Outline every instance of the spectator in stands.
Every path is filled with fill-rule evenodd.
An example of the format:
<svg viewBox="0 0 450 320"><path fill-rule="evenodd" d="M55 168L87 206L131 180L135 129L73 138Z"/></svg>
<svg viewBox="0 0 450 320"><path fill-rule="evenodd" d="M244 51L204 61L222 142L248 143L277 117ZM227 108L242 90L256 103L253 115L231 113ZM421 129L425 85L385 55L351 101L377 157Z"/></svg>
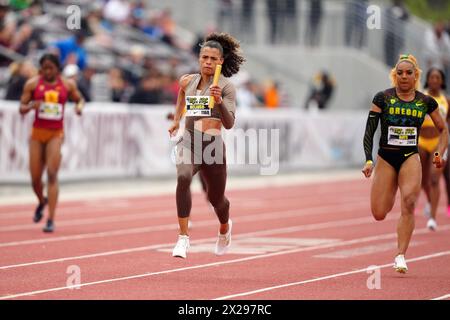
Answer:
<svg viewBox="0 0 450 320"><path fill-rule="evenodd" d="M144 77L141 81L140 85L130 98L129 103L134 104L157 104L161 103L162 99L162 94L161 90L162 88L160 79L159 74L153 73L155 74L149 74Z"/></svg>
<svg viewBox="0 0 450 320"><path fill-rule="evenodd" d="M203 43L204 39L205 36L203 34L199 33L198 33L194 42L191 48L191 54L192 52L193 56L198 57L199 54L201 49L201 44Z"/></svg>
<svg viewBox="0 0 450 320"><path fill-rule="evenodd" d="M314 78L310 89L310 93L305 105L306 109L314 108L322 110L327 108L329 102L334 90L335 86L334 80L331 77L326 71L322 71L321 73L317 74Z"/></svg>
<svg viewBox="0 0 450 320"><path fill-rule="evenodd" d="M78 81L78 85L79 89L83 86L82 93L83 93L87 94L86 95L85 101L88 102L92 101L93 97L92 96L92 80L93 76L97 73L94 67L90 65L88 65L79 75Z"/></svg>
<svg viewBox="0 0 450 320"><path fill-rule="evenodd" d="M365 45L366 41L367 25L366 27L368 0L351 0L346 3L345 12L345 30L344 34L345 38L345 44L348 46L353 46L357 48L360 48Z"/></svg>
<svg viewBox="0 0 450 320"><path fill-rule="evenodd" d="M146 14L146 10L144 2L141 0L139 0L132 4L130 12L130 25L135 28L138 29L140 28L144 19Z"/></svg>
<svg viewBox="0 0 450 320"><path fill-rule="evenodd" d="M163 36L163 31L161 27L159 22L160 18L159 14L155 12L151 12L148 17L141 22L140 29L142 31L153 40L160 40Z"/></svg>
<svg viewBox="0 0 450 320"><path fill-rule="evenodd" d="M320 24L322 16L322 0L310 0L309 13L309 23L308 23L305 36L307 45L313 47L318 46L320 41Z"/></svg>
<svg viewBox="0 0 450 320"><path fill-rule="evenodd" d="M384 15L384 20L383 24L385 30L384 43L385 61L387 65L392 67L396 64L398 56L404 45L405 24L409 18L409 13L404 5L403 0L393 0L393 5L387 9Z"/></svg>
<svg viewBox="0 0 450 320"><path fill-rule="evenodd" d="M89 80L85 78L77 65L73 64L69 64L64 67L63 74L64 77L74 80L77 83L79 91L85 100L87 102L91 101L90 86L90 78ZM86 71L91 69L92 68L87 68L82 72L88 72Z"/></svg>
<svg viewBox="0 0 450 320"><path fill-rule="evenodd" d="M254 23L255 23L254 18L254 8L255 0L242 0L241 14L240 27L240 32L244 41L248 43L248 42L252 42L252 39L254 39L255 26Z"/></svg>
<svg viewBox="0 0 450 320"><path fill-rule="evenodd" d="M218 29L225 31L231 31L234 22L233 11L233 0L218 0L218 16L217 21L218 25Z"/></svg>
<svg viewBox="0 0 450 320"><path fill-rule="evenodd" d="M131 10L131 6L130 1L124 0L109 0L104 7L103 11L104 17L114 23L125 23L129 21Z"/></svg>
<svg viewBox="0 0 450 320"><path fill-rule="evenodd" d="M171 105L175 105L176 103L180 87L179 84L178 80L179 76L174 73L169 74L171 75L167 75L163 76L162 89L163 95L161 103L169 104Z"/></svg>
<svg viewBox="0 0 450 320"><path fill-rule="evenodd" d="M445 26L443 22L437 22L432 29L427 30L425 34L424 45L424 54L426 62L427 70L433 67L442 70L448 75L450 71L450 37L445 31ZM450 82L447 78L447 86L450 86Z"/></svg>
<svg viewBox="0 0 450 320"><path fill-rule="evenodd" d="M255 84L251 81L247 80L244 84L238 87L236 91L236 101L238 110L249 110L256 107L260 106L261 104L257 97L256 92L256 88Z"/></svg>
<svg viewBox="0 0 450 320"><path fill-rule="evenodd" d="M270 109L274 109L280 107L280 102L279 85L278 83L274 81L270 81L267 86L264 92L264 103L266 107Z"/></svg>
<svg viewBox="0 0 450 320"><path fill-rule="evenodd" d="M276 0L266 0L267 15L269 20L269 41L272 45L273 44L277 43L279 39L280 30L280 2Z"/></svg>
<svg viewBox="0 0 450 320"><path fill-rule="evenodd" d="M9 1L5 0L0 0L0 45L9 48L12 42L16 29L16 23L14 15L10 11ZM0 55L0 66L7 66L12 60L2 55Z"/></svg>
<svg viewBox="0 0 450 320"><path fill-rule="evenodd" d="M195 60L197 60L200 53L201 47L201 46L203 43L206 36L207 35L212 33L217 32L216 26L211 24L210 24L205 28L205 32L203 34L201 33L197 33L196 38L191 48L191 53L192 51L194 58L195 56Z"/></svg>
<svg viewBox="0 0 450 320"><path fill-rule="evenodd" d="M8 2L13 10L18 10L16 11L28 9L31 4L39 1L21 0L9 0L6 2Z"/></svg>
<svg viewBox="0 0 450 320"><path fill-rule="evenodd" d="M26 81L39 73L30 60L25 60L21 62L15 62L11 63L9 67L11 74L9 81L8 79L7 89L5 97L6 100L12 100L19 101L23 91L23 88Z"/></svg>
<svg viewBox="0 0 450 320"><path fill-rule="evenodd" d="M8 47L10 44L16 28L16 22L13 14L10 13L9 1L4 0L0 0L0 44L4 46Z"/></svg>
<svg viewBox="0 0 450 320"><path fill-rule="evenodd" d="M162 11L159 19L160 27L162 31L162 36L161 40L166 43L173 47L177 47L177 44L175 40L175 26L176 28L175 22L172 17L172 13L170 9L167 8Z"/></svg>
<svg viewBox="0 0 450 320"><path fill-rule="evenodd" d="M109 87L111 91L111 100L114 102L124 102L126 87L127 87L126 82L123 77L122 72L120 69L115 67L109 70Z"/></svg>
<svg viewBox="0 0 450 320"><path fill-rule="evenodd" d="M39 49L45 49L45 45L42 39L42 31L38 28L33 27L32 23L37 21L43 17L44 15L42 4L40 1L36 1L32 4L22 4L18 2L11 2L11 5L17 6L20 8L26 8L20 12L16 21L15 31L10 43L9 48L22 55L26 56Z"/></svg>
<svg viewBox="0 0 450 320"><path fill-rule="evenodd" d="M22 55L26 56L30 53L38 49L44 49L45 45L41 37L41 31L32 27L30 23L23 23L20 27L17 33L15 34L11 48L18 53Z"/></svg>
<svg viewBox="0 0 450 320"><path fill-rule="evenodd" d="M297 0L284 0L284 22L283 31L284 29L283 35L287 43L294 44L298 42L298 11Z"/></svg>
<svg viewBox="0 0 450 320"><path fill-rule="evenodd" d="M134 88L137 88L141 80L144 75L145 51L144 47L140 45L132 45L130 49L129 56L124 61L122 68L124 72L124 77L126 82L130 83Z"/></svg>
<svg viewBox="0 0 450 320"><path fill-rule="evenodd" d="M67 39L61 40L54 43L51 46L52 51L56 53L59 57L60 61L62 65L73 63L77 64L81 71L86 67L87 61L87 53L83 45L86 37L85 31L77 31L75 35Z"/></svg>
<svg viewBox="0 0 450 320"><path fill-rule="evenodd" d="M90 9L86 17L86 22L87 26L86 33L94 37L95 42L102 46L106 48L111 48L113 44L113 40L111 34L113 29L112 28L108 21L105 20L103 16L102 9L98 4L94 3Z"/></svg>

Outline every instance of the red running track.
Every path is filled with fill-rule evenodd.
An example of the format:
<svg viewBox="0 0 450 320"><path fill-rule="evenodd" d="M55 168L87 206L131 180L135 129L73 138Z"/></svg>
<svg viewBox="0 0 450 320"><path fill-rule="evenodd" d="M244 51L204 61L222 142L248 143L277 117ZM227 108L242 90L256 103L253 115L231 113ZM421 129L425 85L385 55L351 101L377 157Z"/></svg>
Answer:
<svg viewBox="0 0 450 320"><path fill-rule="evenodd" d="M231 215L234 223L232 247L227 255L216 257L213 252L218 223L202 194L194 194L192 217L194 225L191 231L191 249L186 260L171 257L171 251L176 239L177 231L174 195L64 202L59 204L54 235L41 233L42 223L36 225L31 222L31 214L34 209L31 205L0 206L0 299L265 299L450 299L450 219L444 215L445 202L442 198L438 219L439 227L437 233L426 230L426 220L420 213L416 214L416 228L407 257L409 272L405 275L396 274L391 267L396 253L396 223L399 216L398 202L385 221L377 222L371 217L369 205L369 180L357 180L261 189L233 190L227 193L232 204ZM74 280L78 270L80 283ZM372 266L378 267L375 271L367 271Z"/></svg>

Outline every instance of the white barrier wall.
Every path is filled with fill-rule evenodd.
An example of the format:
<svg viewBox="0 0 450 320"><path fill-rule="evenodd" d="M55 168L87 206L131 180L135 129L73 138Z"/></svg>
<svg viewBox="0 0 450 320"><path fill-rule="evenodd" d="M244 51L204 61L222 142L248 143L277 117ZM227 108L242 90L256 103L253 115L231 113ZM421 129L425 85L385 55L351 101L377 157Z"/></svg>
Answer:
<svg viewBox="0 0 450 320"><path fill-rule="evenodd" d="M276 174L278 170L291 169L313 169L358 166L362 164L364 159L362 142L367 112L358 112L307 114L298 110L268 110L256 109L243 113L238 113L235 128L231 130L224 130L227 152L227 161L230 173ZM70 104L66 109L65 118L65 138L62 151L63 157L59 180L88 179L106 177L148 177L175 174L175 166L171 159L171 155L174 142L169 140L168 129L170 122L166 119L167 113L174 108L166 106L149 107L94 103L87 106L82 117L76 117ZM29 181L28 164L28 141L34 116L32 112L23 117L18 113L18 102L2 101L0 108L0 183Z"/></svg>

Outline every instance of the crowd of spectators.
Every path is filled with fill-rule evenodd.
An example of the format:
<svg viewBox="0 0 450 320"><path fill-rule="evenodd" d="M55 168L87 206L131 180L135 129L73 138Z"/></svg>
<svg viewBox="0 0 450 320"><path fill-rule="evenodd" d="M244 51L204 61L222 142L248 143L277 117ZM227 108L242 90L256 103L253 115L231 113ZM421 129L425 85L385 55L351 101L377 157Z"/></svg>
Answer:
<svg viewBox="0 0 450 320"><path fill-rule="evenodd" d="M78 1L82 8L80 28L70 32L65 28L59 28L66 32L49 31L48 26L54 24L59 17L54 8L65 8L72 3L68 0L0 0L0 66L9 77L3 77L4 99L18 100L25 81L37 73L36 66L37 57L48 51L56 53L60 58L64 75L77 81L80 91L87 101L96 101L96 94L92 87L96 76L103 73L108 101L137 104L175 104L179 88L178 79L183 74L195 71L203 34L193 43L186 43L177 36L177 26L170 9L156 9L147 1L106 0ZM295 43L299 37L297 25L301 0L286 0L278 1L266 0L269 36L269 43ZM238 105L242 108L258 107L275 108L289 105L289 98L283 88L283 84L271 79L248 79L238 82ZM402 0L393 0L391 6L386 7L384 22L386 27L385 38L385 62L390 65L403 47L404 23L410 18ZM427 67L436 66L450 73L450 22L438 22L424 37L424 47ZM251 39L255 34L255 0L218 0L218 30L222 30L220 24L224 25L235 11L232 6L241 5L241 23L237 25L240 37ZM365 0L357 1L349 0L346 4L345 45L359 48L366 45L366 34L364 15L369 3ZM320 0L303 0L308 2L309 17L304 36L306 46L318 46L320 42L320 27L324 3ZM112 59L109 65L103 66L103 55L92 56L92 48L106 51ZM119 45L120 40L127 37L126 31L118 36L117 29L123 27L139 37ZM169 49L162 58L153 52L154 43ZM64 25L65 11L59 18ZM390 28L396 31L389 33Z"/></svg>

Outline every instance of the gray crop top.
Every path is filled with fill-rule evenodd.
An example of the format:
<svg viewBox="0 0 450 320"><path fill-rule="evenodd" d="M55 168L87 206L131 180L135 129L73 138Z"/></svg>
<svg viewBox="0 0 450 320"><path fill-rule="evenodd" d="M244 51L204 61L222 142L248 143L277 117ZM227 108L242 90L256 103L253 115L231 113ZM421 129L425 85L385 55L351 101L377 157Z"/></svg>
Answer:
<svg viewBox="0 0 450 320"><path fill-rule="evenodd" d="M236 108L236 92L234 87L232 83L226 78L222 75L220 75L219 81L218 85L222 88L222 107L225 107L234 117ZM185 126L186 130L193 132L194 128L194 121L204 118L212 118L221 119L221 106L216 104L212 110L210 117L186 117ZM197 88L201 78L201 74L195 74L190 81L186 87L185 96L197 96ZM200 95L205 96L209 96L210 94L209 88L212 84L212 76L210 82L202 91L201 89Z"/></svg>

